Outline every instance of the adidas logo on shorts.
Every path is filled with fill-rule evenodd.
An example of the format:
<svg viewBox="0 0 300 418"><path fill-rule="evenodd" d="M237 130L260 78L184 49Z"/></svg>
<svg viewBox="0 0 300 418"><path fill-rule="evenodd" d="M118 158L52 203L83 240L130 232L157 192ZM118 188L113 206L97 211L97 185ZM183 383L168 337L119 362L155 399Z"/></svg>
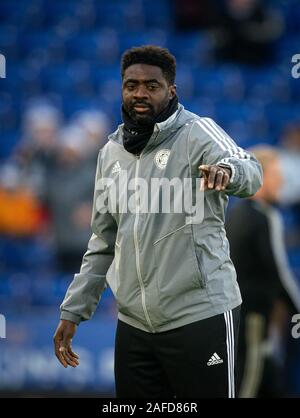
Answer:
<svg viewBox="0 0 300 418"><path fill-rule="evenodd" d="M222 363L223 363L223 360L219 357L217 353L214 353L211 357L207 363L208 366L215 365Z"/></svg>

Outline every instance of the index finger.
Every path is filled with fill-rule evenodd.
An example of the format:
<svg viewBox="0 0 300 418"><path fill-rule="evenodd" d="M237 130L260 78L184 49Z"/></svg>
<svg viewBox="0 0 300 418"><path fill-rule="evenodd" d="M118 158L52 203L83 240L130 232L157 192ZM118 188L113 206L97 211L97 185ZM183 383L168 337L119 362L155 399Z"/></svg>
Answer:
<svg viewBox="0 0 300 418"><path fill-rule="evenodd" d="M210 166L208 165L200 165L198 168L199 170L206 174L209 174L210 170Z"/></svg>
<svg viewBox="0 0 300 418"><path fill-rule="evenodd" d="M216 177L217 173L217 167L213 166L210 166L209 174L208 179L208 189L213 189L215 186Z"/></svg>
<svg viewBox="0 0 300 418"><path fill-rule="evenodd" d="M75 366L79 365L79 361L75 358L72 358L71 353L70 355L69 349L70 348L66 347L61 346L59 350L67 364L68 365L72 366L73 367L77 367Z"/></svg>
<svg viewBox="0 0 300 418"><path fill-rule="evenodd" d="M70 354L77 359L79 359L79 355L77 353L73 352L72 348L70 345L68 349L70 353Z"/></svg>
<svg viewBox="0 0 300 418"><path fill-rule="evenodd" d="M68 367L67 363L64 358L62 354L59 350L60 346L59 342L55 337L54 339L54 344L55 350L55 354L60 363L66 368Z"/></svg>

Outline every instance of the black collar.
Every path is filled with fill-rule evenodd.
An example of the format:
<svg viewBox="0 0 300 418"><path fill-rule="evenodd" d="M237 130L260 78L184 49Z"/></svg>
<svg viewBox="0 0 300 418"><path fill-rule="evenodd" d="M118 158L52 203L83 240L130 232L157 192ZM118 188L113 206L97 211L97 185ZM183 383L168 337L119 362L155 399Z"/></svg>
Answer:
<svg viewBox="0 0 300 418"><path fill-rule="evenodd" d="M124 123L123 138L123 143L124 147L127 151L136 155L140 154L146 145L150 138L153 132L155 124L162 122L168 119L178 108L178 97L175 95L173 99L171 99L167 107L150 123L146 125L141 125L134 121L126 111L122 104L122 118Z"/></svg>

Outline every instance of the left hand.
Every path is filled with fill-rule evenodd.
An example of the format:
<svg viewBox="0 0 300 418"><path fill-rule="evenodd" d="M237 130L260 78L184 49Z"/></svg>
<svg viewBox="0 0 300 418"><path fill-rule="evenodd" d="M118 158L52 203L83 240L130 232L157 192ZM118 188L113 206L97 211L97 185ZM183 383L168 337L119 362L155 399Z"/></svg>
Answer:
<svg viewBox="0 0 300 418"><path fill-rule="evenodd" d="M204 190L210 189L211 190L213 189L217 191L222 191L226 188L229 183L231 175L231 169L229 168L221 167L217 165L200 165L199 170L203 173L204 181Z"/></svg>
<svg viewBox="0 0 300 418"><path fill-rule="evenodd" d="M72 339L75 334L77 329L77 325L71 321L65 320L60 320L58 327L53 338L54 346L55 350L55 354L61 364L66 368L70 365L75 368L79 365L79 356L73 352L71 345Z"/></svg>

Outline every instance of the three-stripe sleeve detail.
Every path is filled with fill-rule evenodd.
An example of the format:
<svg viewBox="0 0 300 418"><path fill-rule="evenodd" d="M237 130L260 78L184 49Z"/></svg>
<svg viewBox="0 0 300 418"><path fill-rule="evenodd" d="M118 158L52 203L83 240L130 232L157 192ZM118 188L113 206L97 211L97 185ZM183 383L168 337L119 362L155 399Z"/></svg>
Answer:
<svg viewBox="0 0 300 418"><path fill-rule="evenodd" d="M250 160L250 154L249 154L235 143L228 134L217 125L212 119L206 118L202 118L196 121L202 129L218 144L223 151L227 151L231 157L237 158L243 160Z"/></svg>

